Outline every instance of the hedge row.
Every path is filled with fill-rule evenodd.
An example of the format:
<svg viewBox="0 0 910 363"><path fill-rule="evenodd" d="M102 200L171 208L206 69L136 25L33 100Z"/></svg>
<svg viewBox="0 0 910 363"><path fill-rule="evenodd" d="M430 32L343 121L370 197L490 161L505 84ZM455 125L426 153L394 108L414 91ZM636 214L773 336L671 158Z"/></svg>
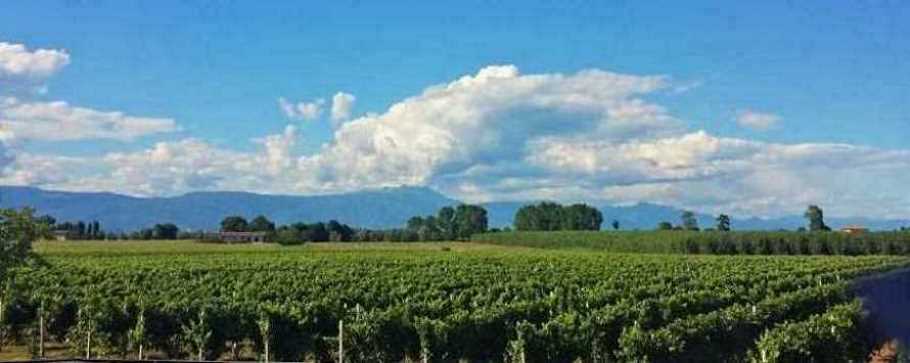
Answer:
<svg viewBox="0 0 910 363"><path fill-rule="evenodd" d="M472 241L495 244L554 249L589 249L613 252L748 255L910 255L910 232L873 232L861 234L849 234L837 232L765 232L761 231L739 232L652 231L606 232L558 231L554 232L506 232L477 234L472 237Z"/></svg>

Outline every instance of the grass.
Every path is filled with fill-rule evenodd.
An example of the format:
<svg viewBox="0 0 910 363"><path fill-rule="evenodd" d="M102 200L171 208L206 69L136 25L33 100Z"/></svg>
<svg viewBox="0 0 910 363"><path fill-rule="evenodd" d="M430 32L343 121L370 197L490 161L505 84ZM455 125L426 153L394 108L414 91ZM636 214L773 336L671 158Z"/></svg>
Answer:
<svg viewBox="0 0 910 363"><path fill-rule="evenodd" d="M203 243L192 240L154 240L152 241L43 241L35 243L33 247L38 254L46 256L77 256L81 255L104 256L178 254L182 255L201 254L266 253L305 253L347 251L422 251L427 252L448 250L454 252L477 251L498 251L515 249L510 247L466 242L431 242L409 243L385 242L354 243L332 242L310 243L298 246L283 246L270 243L248 244L229 244Z"/></svg>
<svg viewBox="0 0 910 363"><path fill-rule="evenodd" d="M597 250L607 252L642 253L678 253L683 249L684 243L687 238L698 236L698 232L674 231L520 231L510 232L486 233L472 236L472 240L478 243L485 243L503 246L519 246L548 249L570 249Z"/></svg>

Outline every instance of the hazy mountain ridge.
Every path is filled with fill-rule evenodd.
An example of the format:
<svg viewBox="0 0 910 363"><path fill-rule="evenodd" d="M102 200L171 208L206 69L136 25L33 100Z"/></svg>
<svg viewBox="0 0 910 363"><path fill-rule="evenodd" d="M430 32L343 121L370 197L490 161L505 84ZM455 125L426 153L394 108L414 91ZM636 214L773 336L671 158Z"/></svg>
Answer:
<svg viewBox="0 0 910 363"><path fill-rule="evenodd" d="M196 192L174 197L139 198L110 193L49 191L31 187L0 186L0 207L33 207L41 214L51 214L61 221L98 220L105 229L115 231L132 230L166 222L174 223L184 229L207 230L216 229L223 216L232 215L254 216L262 213L279 223L325 221L333 219L355 226L373 228L391 228L403 226L411 216L435 214L438 208L459 203L429 188L415 187L386 188L341 194L301 196L259 194L243 192ZM618 220L622 229L653 229L661 220L678 224L682 210L672 207L645 203L629 206L596 205L604 215L604 229L608 229L612 220ZM800 215L771 219L747 218L733 218L733 229L756 229L760 230L795 229L806 224ZM514 214L521 206L533 202L496 202L483 204L488 211L491 226L500 227L511 225ZM827 223L835 228L850 224L864 225L873 229L891 230L910 225L910 220L890 220L863 218L829 218ZM696 214L703 228L714 226L714 215Z"/></svg>

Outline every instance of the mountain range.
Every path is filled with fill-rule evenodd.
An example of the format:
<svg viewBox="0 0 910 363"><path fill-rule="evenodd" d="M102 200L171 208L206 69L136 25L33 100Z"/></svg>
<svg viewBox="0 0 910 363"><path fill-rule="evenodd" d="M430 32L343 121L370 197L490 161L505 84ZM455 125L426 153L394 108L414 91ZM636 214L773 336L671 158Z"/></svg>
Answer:
<svg viewBox="0 0 910 363"><path fill-rule="evenodd" d="M159 197L141 198L109 193L51 191L32 187L0 186L0 207L30 207L36 209L38 214L50 214L59 221L98 220L106 231L130 231L151 226L157 223L174 223L185 230L215 230L226 215L241 215L250 218L262 214L279 223L327 221L333 219L353 226L371 228L393 228L403 226L411 216L435 214L440 207L460 203L429 188L419 187L395 187L340 194L303 196L269 195L241 192L196 192L174 197ZM672 207L646 203L626 206L596 205L604 215L604 228L610 228L611 221L618 220L622 229L653 229L661 220L677 224L682 210ZM749 218L733 218L733 229L756 230L795 229L806 224L803 216L787 216L773 219ZM890 220L858 217L854 218L829 218L825 219L831 227L855 224L878 230L891 230L910 225L910 220ZM492 227L510 226L517 208L532 202L496 202L484 204ZM714 216L697 213L700 225L706 227L714 225Z"/></svg>

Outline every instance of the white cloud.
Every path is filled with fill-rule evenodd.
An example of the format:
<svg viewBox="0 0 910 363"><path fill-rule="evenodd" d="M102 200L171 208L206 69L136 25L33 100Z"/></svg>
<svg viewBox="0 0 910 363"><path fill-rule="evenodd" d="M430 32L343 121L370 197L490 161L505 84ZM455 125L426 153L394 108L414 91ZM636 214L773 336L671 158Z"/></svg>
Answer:
<svg viewBox="0 0 910 363"><path fill-rule="evenodd" d="M343 125L335 132L334 140L317 155L301 159L302 168L321 170L322 174L318 184L324 187L342 190L401 184L427 184L434 178L459 173L476 164L521 162L523 149L528 141L552 135L593 134L608 139L613 139L663 134L679 128L680 123L668 115L663 108L645 101L637 96L663 89L669 84L665 77L623 75L597 70L589 70L570 75L555 74L521 75L515 66L491 66L447 84L429 87L421 94L392 105L385 113L357 118Z"/></svg>
<svg viewBox="0 0 910 363"><path fill-rule="evenodd" d="M322 113L322 110L325 100L320 98L311 102L306 102L292 103L282 97L278 99L279 105L285 116L291 119L300 119L310 121L318 119Z"/></svg>
<svg viewBox="0 0 910 363"><path fill-rule="evenodd" d="M36 80L42 80L49 77L67 65L70 61L69 55L66 51L60 50L44 49L30 50L21 44L15 44L4 42L0 42L0 79L5 78L16 78Z"/></svg>
<svg viewBox="0 0 910 363"><path fill-rule="evenodd" d="M336 124L342 121L348 120L351 116L352 109L356 99L354 95L343 92L338 92L332 97L331 118Z"/></svg>
<svg viewBox="0 0 910 363"><path fill-rule="evenodd" d="M126 141L150 134L170 132L177 130L174 120L166 118L158 118L138 117L126 115L121 112L108 112L73 106L61 101L51 102L26 102L14 98L0 98L0 137L35 140L59 141L66 140L111 139Z"/></svg>
<svg viewBox="0 0 910 363"><path fill-rule="evenodd" d="M256 140L255 141L263 145L265 153L262 158L268 172L272 175L278 175L294 166L295 160L293 153L293 149L296 144L298 136L296 127L292 125L288 125L282 134L272 135Z"/></svg>
<svg viewBox="0 0 910 363"><path fill-rule="evenodd" d="M750 110L744 110L737 113L736 121L740 126L760 131L769 129L776 126L780 121L780 117L776 115L768 113L763 113Z"/></svg>
<svg viewBox="0 0 910 363"><path fill-rule="evenodd" d="M646 97L657 92L674 93L674 85L667 77L625 75L590 69L572 74L521 74L515 66L491 66L448 83L436 85L390 106L385 112L358 117L337 127L333 140L311 155L296 155L297 129L291 125L279 133L251 140L260 148L249 153L223 149L197 139L160 143L142 152L110 154L88 161L23 154L16 158L0 183L24 183L71 190L108 190L140 195L172 195L194 190L244 190L274 193L304 193L337 192L392 185L428 185L467 201L555 199L553 200L625 203L648 201L711 212L771 216L798 213L809 203L822 203L829 215L862 215L880 217L910 216L910 197L903 193L910 182L910 150L887 150L853 145L816 143L784 144L714 136L704 131L693 131ZM43 165L30 173L30 165Z"/></svg>

